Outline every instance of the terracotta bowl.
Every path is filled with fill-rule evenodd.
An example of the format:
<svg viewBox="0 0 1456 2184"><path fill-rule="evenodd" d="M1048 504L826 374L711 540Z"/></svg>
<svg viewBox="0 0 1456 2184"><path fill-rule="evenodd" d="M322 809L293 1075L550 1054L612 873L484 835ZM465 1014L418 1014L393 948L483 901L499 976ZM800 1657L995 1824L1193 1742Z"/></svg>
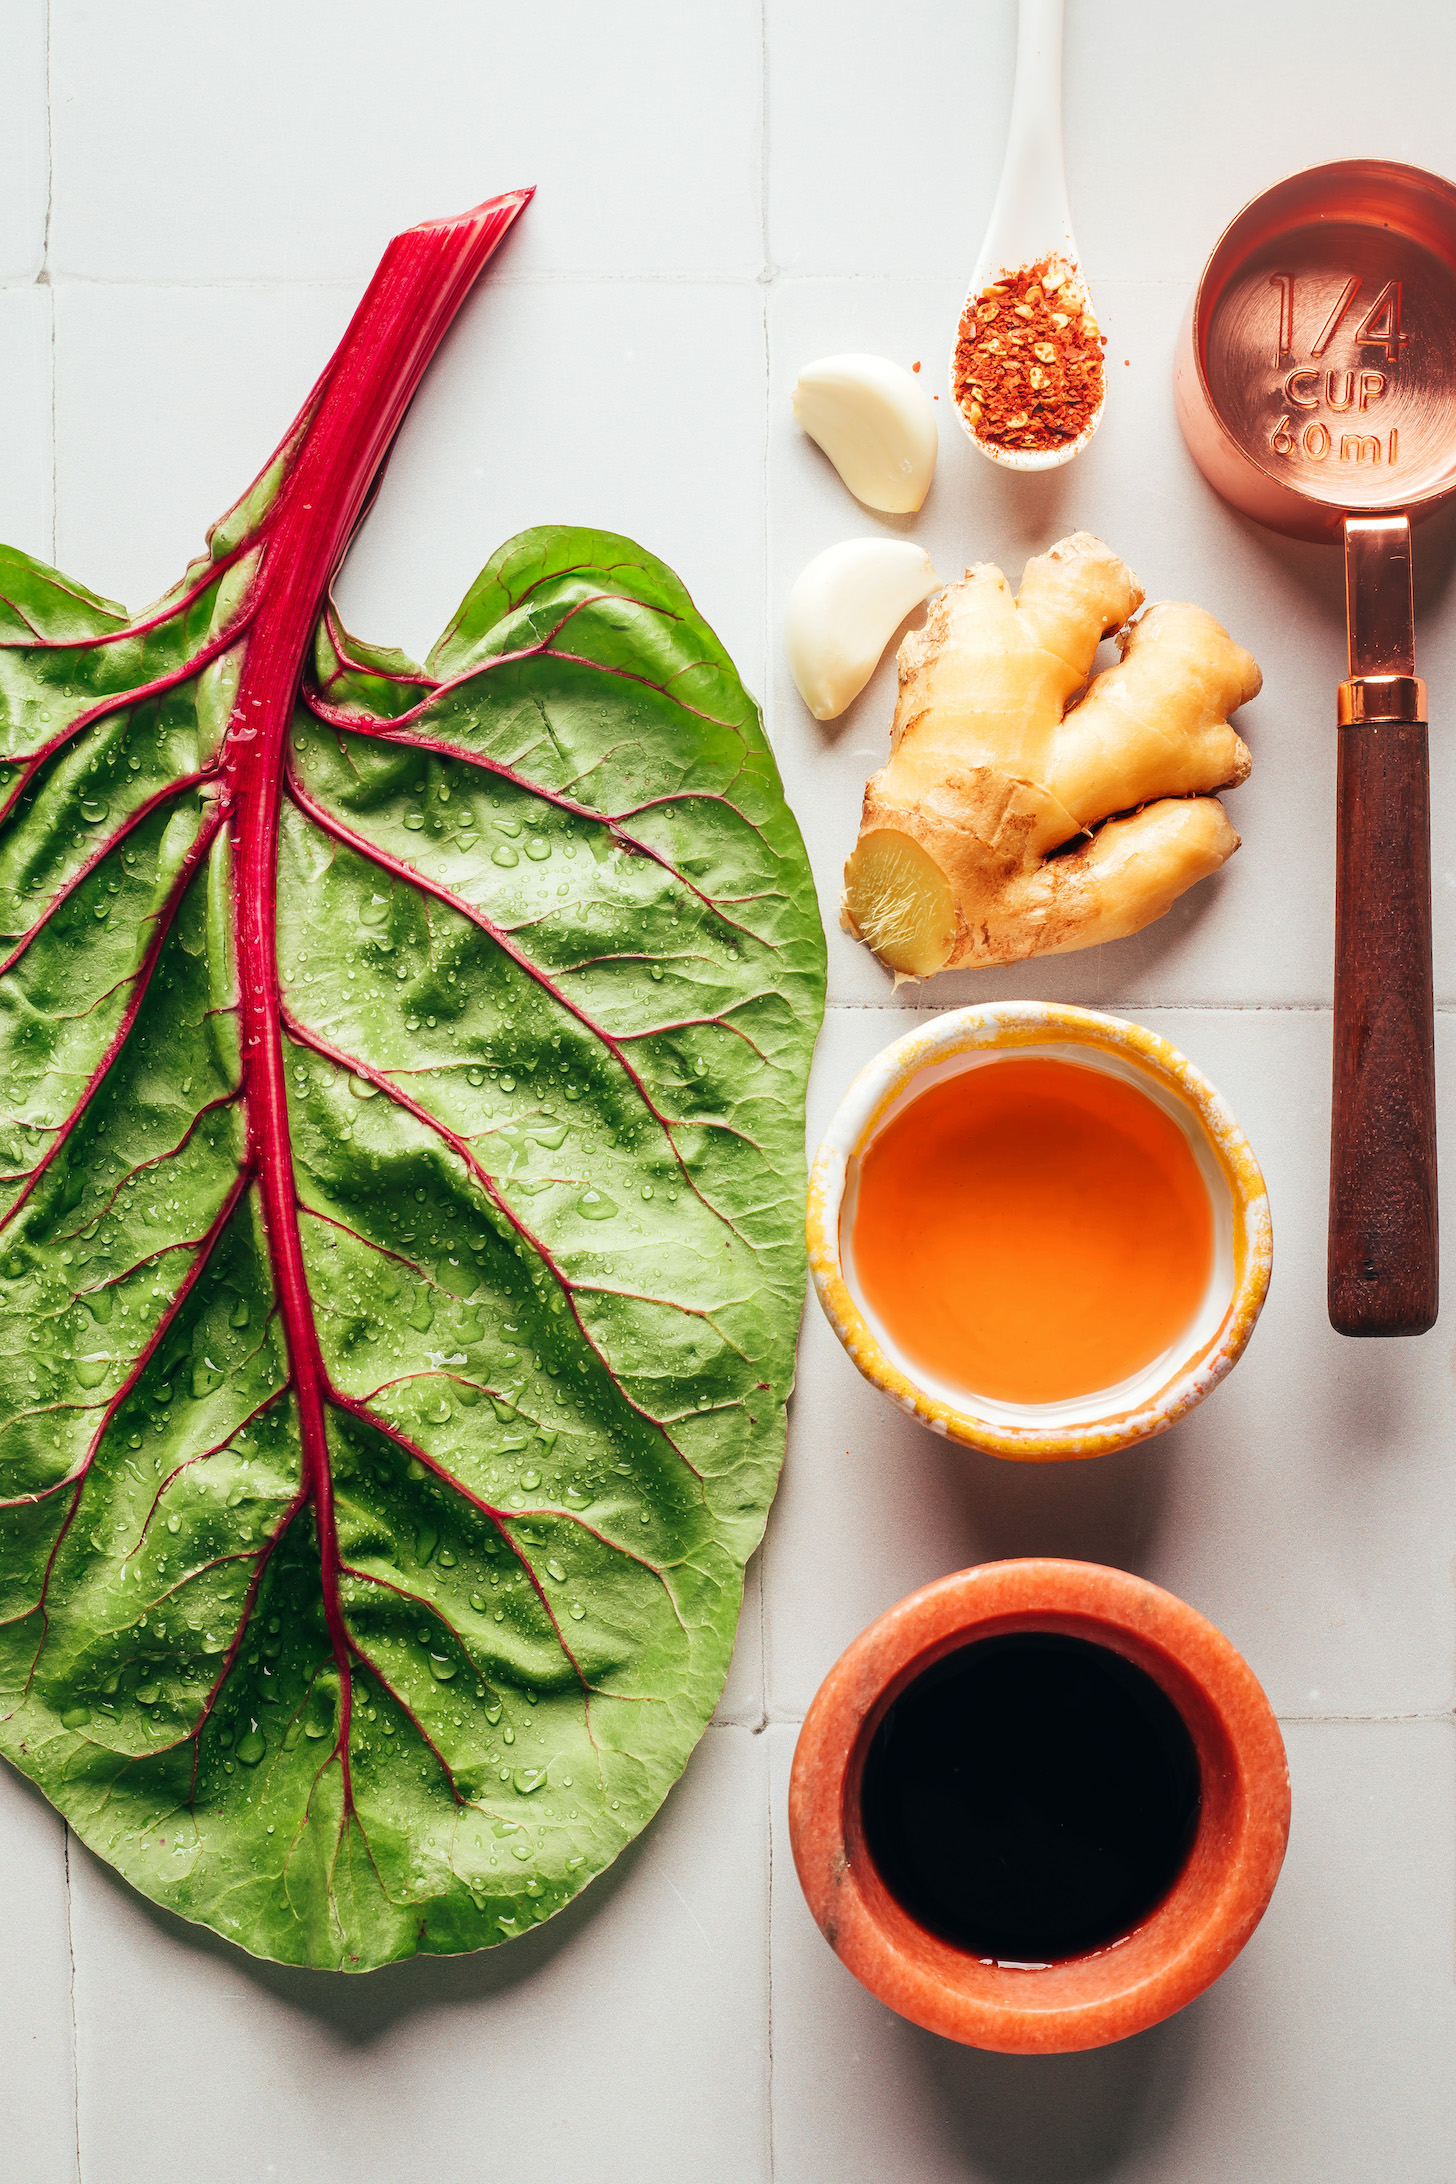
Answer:
<svg viewBox="0 0 1456 2184"><path fill-rule="evenodd" d="M1272 1229L1264 1181L1247 1139L1219 1094L1179 1050L1137 1023L1051 1002L1010 1001L944 1013L893 1042L862 1071L844 1096L815 1158L808 1192L807 1235L811 1272L824 1311L858 1369L902 1409L949 1438L1003 1457L1044 1461L1096 1456L1165 1431L1203 1399L1241 1357L1266 1296L1272 1261ZM1209 1190L1215 1217L1215 1265L1199 1312L1181 1342L1129 1381L1083 1396L1045 1405L1016 1405L929 1381L905 1358L858 1291L853 1258L853 1225L860 1156L880 1129L920 1092L951 1074L1030 1054L1070 1060L1138 1084L1183 1130Z"/></svg>
<svg viewBox="0 0 1456 2184"><path fill-rule="evenodd" d="M1063 2053L1110 2044L1168 2018L1216 1980L1247 1942L1269 1902L1285 1853L1290 1813L1289 1777L1282 1739L1269 1703L1248 1665L1220 1632L1180 1599L1129 1574L1101 1566L1049 1558L985 1564L935 1582L898 1604L856 1639L820 1686L798 1740L790 1785L789 1830L798 1877L818 1926L846 1966L882 2002L921 2027L965 2044L1011 2053ZM1173 1702L1189 1731L1199 1763L1203 1795L1192 1848L1171 1892L1128 1936L1098 1951L1043 1967L1010 1967L978 1959L921 1927L886 1889L866 1847L860 1815L860 1788L867 1753L884 1714L904 1689L940 1658L974 1640L1025 1631L1055 1632L1109 1647L1146 1672Z"/></svg>

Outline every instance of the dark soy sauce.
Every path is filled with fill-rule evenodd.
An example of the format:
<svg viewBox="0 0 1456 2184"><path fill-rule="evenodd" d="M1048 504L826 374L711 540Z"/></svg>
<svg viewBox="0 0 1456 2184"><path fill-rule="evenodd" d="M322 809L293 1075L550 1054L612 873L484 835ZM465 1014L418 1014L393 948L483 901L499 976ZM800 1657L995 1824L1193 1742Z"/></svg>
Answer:
<svg viewBox="0 0 1456 2184"><path fill-rule="evenodd" d="M982 1960L1043 1965L1082 1955L1126 1935L1164 1899L1185 1863L1195 1832L1202 1789L1192 1738L1174 1706L1147 1674L1107 1648L1061 1634L1028 1632L976 1641L939 1661L897 1698L876 1732L863 1773L862 1807L866 1844L886 1886L915 1921Z"/></svg>

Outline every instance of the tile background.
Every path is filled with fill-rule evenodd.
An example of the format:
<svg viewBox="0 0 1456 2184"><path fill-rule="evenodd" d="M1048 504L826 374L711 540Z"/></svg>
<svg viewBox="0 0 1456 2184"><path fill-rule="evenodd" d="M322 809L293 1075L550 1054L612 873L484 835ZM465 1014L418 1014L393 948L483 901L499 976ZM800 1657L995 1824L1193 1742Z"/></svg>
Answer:
<svg viewBox="0 0 1456 2184"><path fill-rule="evenodd" d="M980 463L947 421L938 478L915 530L945 576L978 558L1009 564L1083 521L1113 540L1156 594L1197 597L1257 653L1267 688L1244 718L1256 771L1232 802L1245 852L1144 936L1015 974L1015 989L1138 1013L1189 1051L1232 1101L1266 1166L1279 1246L1271 1303L1239 1374L1174 1434L1122 1457L1048 1473L954 1455L877 1403L809 1308L786 1472L718 1720L653 1828L583 1900L511 1951L344 1981L263 1967L148 1907L87 1856L17 1777L0 1775L2 2184L170 2184L205 2163L216 2184L574 2173L600 2184L1154 2184L1449 2183L1456 2130L1456 1479L1450 1318L1416 1345L1340 1344L1321 1308L1331 925L1332 686L1341 672L1340 573L1333 554L1267 537L1215 501L1182 450L1168 397L1171 344L1206 250L1233 209L1286 168L1364 150L1449 170L1456 17L1430 0L1298 10L1287 1L1068 0L1066 125L1076 224L1110 344L1114 396L1095 447L1067 473L1019 481ZM588 520L639 535L678 567L765 702L831 924L831 1007L815 1073L811 1139L851 1073L918 1009L1014 990L1004 978L961 976L898 996L834 925L837 878L866 770L882 756L892 665L834 727L809 721L783 671L777 631L787 590L808 555L852 532L911 528L859 509L790 420L786 395L805 358L852 346L924 361L934 387L999 169L1014 44L1010 0L723 0L690 12L662 1L255 0L243 11L156 0L9 0L0 11L0 524L4 535L134 606L161 590L274 441L342 326L389 232L528 179L540 194L452 333L417 402L342 591L354 627L422 652L491 548L528 521ZM842 1644L905 1589L969 1561L1031 1549L1120 1562L1184 1593L1244 1649L1285 1721L1296 1790L1292 1852L1270 1915L1233 1971L1181 2017L1111 2051L1039 2062L959 2051L895 2020L853 1984L811 1928L788 1861L782 1801L797 1720ZM1448 1175L1456 1172L1456 772L1442 735L1433 742L1440 1046ZM1439 718L1456 686L1456 518L1421 534L1419 643Z"/></svg>

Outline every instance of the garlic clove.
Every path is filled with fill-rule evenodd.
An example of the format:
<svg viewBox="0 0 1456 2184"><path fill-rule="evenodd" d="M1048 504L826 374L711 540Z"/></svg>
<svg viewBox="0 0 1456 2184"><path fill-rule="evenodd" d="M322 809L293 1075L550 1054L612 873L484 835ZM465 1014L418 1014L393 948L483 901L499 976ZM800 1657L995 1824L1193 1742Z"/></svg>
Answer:
<svg viewBox="0 0 1456 2184"><path fill-rule="evenodd" d="M799 424L827 455L851 493L868 506L889 513L911 513L920 510L933 477L938 449L938 434L931 398L923 382L891 360L869 354L851 353L824 358L803 368L793 393L793 411Z"/></svg>
<svg viewBox="0 0 1456 2184"><path fill-rule="evenodd" d="M869 681L892 634L907 614L941 584L925 550L908 542L868 536L846 541L821 553L803 571L792 589L786 610L785 637L791 670L803 700L818 720L831 720L842 714Z"/></svg>

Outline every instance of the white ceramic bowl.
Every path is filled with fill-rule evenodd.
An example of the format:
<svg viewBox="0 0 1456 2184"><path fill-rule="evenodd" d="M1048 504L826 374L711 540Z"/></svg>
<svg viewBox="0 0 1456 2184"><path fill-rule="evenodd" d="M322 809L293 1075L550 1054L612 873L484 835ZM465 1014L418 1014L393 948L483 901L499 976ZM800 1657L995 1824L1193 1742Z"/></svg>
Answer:
<svg viewBox="0 0 1456 2184"><path fill-rule="evenodd" d="M822 1306L857 1368L899 1406L950 1438L1005 1457L1045 1461L1099 1455L1164 1431L1204 1398L1241 1356L1267 1293L1273 1236L1264 1181L1247 1140L1221 1097L1178 1050L1140 1025L1054 1002L1010 1001L939 1014L892 1043L861 1072L843 1099L816 1156L810 1179L807 1224L810 1267ZM1171 1349L1126 1381L1090 1394L1043 1405L1020 1405L977 1396L929 1376L907 1359L861 1294L853 1263L853 1222L861 1156L885 1124L928 1086L959 1072L1033 1054L1099 1069L1138 1086L1182 1128L1209 1190L1214 1212L1216 1252L1208 1286L1194 1321Z"/></svg>

